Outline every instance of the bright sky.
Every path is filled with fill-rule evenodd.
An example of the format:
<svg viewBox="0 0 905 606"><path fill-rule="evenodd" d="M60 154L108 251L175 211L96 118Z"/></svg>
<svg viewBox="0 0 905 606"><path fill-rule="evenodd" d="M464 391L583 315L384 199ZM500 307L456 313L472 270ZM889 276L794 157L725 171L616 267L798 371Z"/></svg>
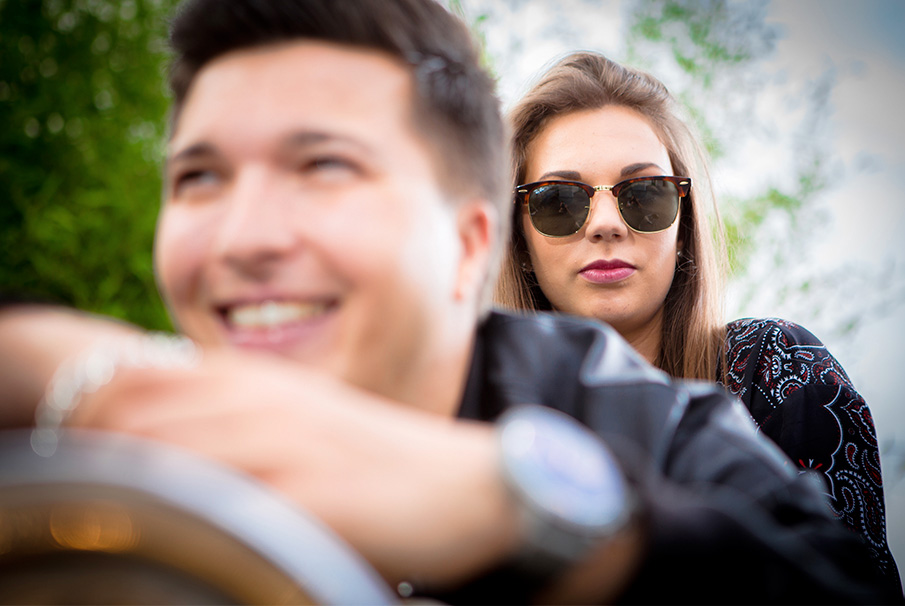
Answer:
<svg viewBox="0 0 905 606"><path fill-rule="evenodd" d="M905 478L905 417L898 360L905 331L905 247L901 242L905 226L905 189L901 186L905 167L905 119L901 116L905 91L905 38L900 33L905 20L905 2L890 0L847 2L840 0L811 1L803 2L774 2L770 14L787 27L789 33L782 52L802 70L832 62L848 75L839 79L833 98L836 111L833 121L837 149L845 163L845 171L838 190L828 197L833 213L833 224L818 253L826 263L853 271L875 271L887 275L888 282L879 286L880 292L847 292L853 300L877 297L887 302L878 309L869 310L871 317L852 339L849 357L847 343L832 344L832 349L848 370L871 407L880 439L887 498L887 519L890 544L902 571L905 566ZM898 480L892 470L898 466Z"/></svg>
<svg viewBox="0 0 905 606"><path fill-rule="evenodd" d="M802 240L795 258L785 259L780 277L775 265L765 264L761 274L751 271L763 294L748 300L730 294L730 307L737 315L780 316L802 323L820 337L840 360L872 409L880 440L886 486L889 540L901 568L905 568L905 410L900 392L898 353L905 334L905 246L901 244L905 226L905 118L901 117L905 91L905 0L812 0L752 2L766 6L766 21L782 26L774 57L760 66L771 75L770 90L758 100L758 114L777 129L773 136L739 143L738 154L715 166L717 185L757 186L757 176L787 173L800 146L792 136L805 137L830 152L833 182L815 201L816 220L802 215L797 231L780 231L781 238ZM568 51L589 47L619 59L622 47L623 14L634 6L633 0L508 0L462 0L468 16L486 15L482 30L497 73L504 104L510 104L544 66ZM807 134L793 128L802 108L789 105L789 98L828 73L833 78L828 117ZM774 294L784 285L795 287L807 279L816 285L809 298L793 288L793 295L783 300ZM846 335L837 328L851 318L859 321L854 331ZM751 0L729 0L729 6L751 5Z"/></svg>

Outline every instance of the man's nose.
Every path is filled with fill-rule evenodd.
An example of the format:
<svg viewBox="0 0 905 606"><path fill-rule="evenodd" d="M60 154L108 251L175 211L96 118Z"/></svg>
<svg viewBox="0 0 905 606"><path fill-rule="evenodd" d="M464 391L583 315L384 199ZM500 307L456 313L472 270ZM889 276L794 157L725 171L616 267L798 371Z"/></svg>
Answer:
<svg viewBox="0 0 905 606"><path fill-rule="evenodd" d="M215 254L222 261L244 272L257 273L268 270L274 263L291 252L296 242L289 206L286 202L286 193L266 169L248 169L237 175L228 191L222 211L218 218L215 243Z"/></svg>

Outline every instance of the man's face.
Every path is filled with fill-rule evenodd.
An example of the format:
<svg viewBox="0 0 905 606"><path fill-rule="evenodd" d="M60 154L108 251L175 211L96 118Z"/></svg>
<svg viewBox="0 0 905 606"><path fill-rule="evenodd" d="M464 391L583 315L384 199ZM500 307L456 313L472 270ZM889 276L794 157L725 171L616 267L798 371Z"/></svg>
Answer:
<svg viewBox="0 0 905 606"><path fill-rule="evenodd" d="M411 126L411 77L408 70L385 55L325 43L303 42L230 53L212 62L200 72L186 100L168 150L164 205L157 231L155 258L159 284L176 322L184 332L205 345L222 345L269 351L323 369L355 385L405 400L405 382L424 365L437 363L437 353L451 333L447 316L461 301L464 251L456 207L444 192L427 145Z"/></svg>

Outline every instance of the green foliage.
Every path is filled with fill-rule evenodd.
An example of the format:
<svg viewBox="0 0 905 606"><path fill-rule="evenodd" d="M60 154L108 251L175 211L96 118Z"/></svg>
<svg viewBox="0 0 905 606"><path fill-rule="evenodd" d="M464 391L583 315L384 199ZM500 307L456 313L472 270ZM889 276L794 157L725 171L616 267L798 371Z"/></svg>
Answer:
<svg viewBox="0 0 905 606"><path fill-rule="evenodd" d="M724 155L725 151L724 146L722 142L715 131L713 126L708 122L706 114L703 110L695 105L695 101L684 91L678 95L679 101L684 104L686 110L691 120L697 127L697 132L706 152L711 159L716 159Z"/></svg>
<svg viewBox="0 0 905 606"><path fill-rule="evenodd" d="M659 75L672 70L680 75L672 79L679 84L677 96L695 127L710 158L718 161L739 142L733 135L746 125L753 126L756 122L754 100L763 90L763 83L752 79L760 70L760 63L772 54L781 31L765 20L766 3L754 1L738 3L727 0L639 0L630 16L626 50L631 63L647 67ZM810 148L798 150L799 165L793 168L796 174L791 186L765 181L760 190L745 197L734 196L720 201L729 257L730 275L735 279L745 274L754 252L763 243L756 241L756 234L769 218L779 213L794 231L799 213L825 187L826 153L814 142ZM804 141L816 141L811 134L815 130L813 121L822 118L832 82L822 78L810 93L811 123L803 123ZM650 57L670 57L671 64L651 66ZM741 97L744 101L730 108L729 100L737 101ZM775 261L780 267L785 259Z"/></svg>
<svg viewBox="0 0 905 606"><path fill-rule="evenodd" d="M719 127L706 111L711 108L714 95L720 94L715 84L772 52L776 34L773 28L764 25L762 11L756 3L750 3L744 12L726 0L639 0L629 16L626 40L626 54L629 64L645 67L662 77L664 71L678 70L684 77L677 91L673 91L684 106L701 137L703 145L712 159L719 159L724 153L725 146L716 132ZM651 57L671 57L671 65L652 65Z"/></svg>
<svg viewBox="0 0 905 606"><path fill-rule="evenodd" d="M729 259L730 274L736 275L745 269L752 253L756 248L757 242L750 237L763 224L769 213L776 209L781 209L792 214L801 204L800 199L785 194L775 188L770 188L767 192L754 198L742 201L737 200L733 201L732 207L737 209L736 213L725 218L724 223Z"/></svg>
<svg viewBox="0 0 905 606"><path fill-rule="evenodd" d="M680 68L697 79L699 84L708 89L713 83L712 77L719 72L719 67L746 62L758 57L760 47L750 45L751 40L734 36L738 23L733 21L734 15L727 0L645 0L640 2L635 17L635 22L628 33L628 47L633 50L641 39L666 45Z"/></svg>
<svg viewBox="0 0 905 606"><path fill-rule="evenodd" d="M456 15L466 23L467 23L478 45L481 57L481 65L491 74L496 76L492 58L487 51L486 35L484 29L488 21L489 17L487 13L480 13L475 18L470 18L462 3L462 0L447 0L446 4L449 11Z"/></svg>
<svg viewBox="0 0 905 606"><path fill-rule="evenodd" d="M150 328L166 328L170 324L155 290L150 251L160 195L160 159L167 102L163 80L165 17L175 4L175 0L43 0L0 3L0 112L4 126L0 135L0 291L24 293L123 318Z"/></svg>

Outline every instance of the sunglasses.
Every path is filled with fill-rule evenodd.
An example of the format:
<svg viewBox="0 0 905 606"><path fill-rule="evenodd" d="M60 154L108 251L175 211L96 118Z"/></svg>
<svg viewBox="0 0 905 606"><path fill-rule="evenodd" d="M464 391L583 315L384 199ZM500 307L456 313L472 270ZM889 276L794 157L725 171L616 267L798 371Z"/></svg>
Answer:
<svg viewBox="0 0 905 606"><path fill-rule="evenodd" d="M591 199L598 191L611 191L616 198L618 211L625 224L634 231L640 233L654 233L666 230L673 225L677 217L681 198L687 196L691 188L691 178L671 176L652 176L628 179L611 186L592 186L581 182L549 180L530 183L518 186L515 190L516 202L527 204L531 222L535 230L547 237L564 237L577 233L587 221L591 207Z"/></svg>

